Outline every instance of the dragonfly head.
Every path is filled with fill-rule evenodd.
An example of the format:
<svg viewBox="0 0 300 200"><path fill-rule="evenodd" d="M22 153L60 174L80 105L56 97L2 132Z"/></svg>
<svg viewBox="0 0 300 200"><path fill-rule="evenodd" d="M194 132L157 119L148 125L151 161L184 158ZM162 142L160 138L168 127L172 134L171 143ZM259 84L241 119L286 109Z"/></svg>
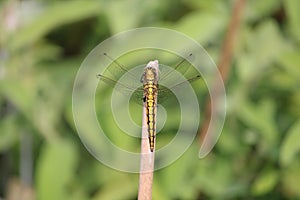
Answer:
<svg viewBox="0 0 300 200"><path fill-rule="evenodd" d="M157 84L158 76L159 67L158 60L153 60L155 61L150 61L144 69L144 72L141 78L141 82L146 83L149 81L156 82Z"/></svg>

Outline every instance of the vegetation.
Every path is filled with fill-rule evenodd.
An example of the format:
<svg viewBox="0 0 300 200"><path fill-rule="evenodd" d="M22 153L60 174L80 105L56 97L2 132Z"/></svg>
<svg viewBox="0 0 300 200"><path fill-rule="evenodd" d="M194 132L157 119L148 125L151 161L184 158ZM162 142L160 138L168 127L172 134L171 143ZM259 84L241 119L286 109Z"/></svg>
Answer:
<svg viewBox="0 0 300 200"><path fill-rule="evenodd" d="M228 28L234 1L214 0L210 1L188 0L162 0L86 1L75 0L71 1L45 0L28 1L6 0L0 2L0 183L0 198L13 199L14 195L22 195L23 199L57 200L112 199L136 199L138 192L138 175L116 171L102 164L89 154L78 137L72 115L72 93L75 76L83 60L92 49L102 41L122 31L138 27L150 26L170 28L181 32L193 38L203 46L217 63L222 53L222 44ZM227 118L221 136L212 152L202 160L198 159L199 144L197 140L174 164L154 172L153 199L300 199L299 181L300 177L300 55L300 0L249 0L243 11L239 33L236 38L232 60L226 85L227 99ZM126 140L125 146L138 148L139 142ZM205 107L207 94L204 89L201 108ZM168 63L177 63L177 56ZM112 137L117 144L118 137Z"/></svg>

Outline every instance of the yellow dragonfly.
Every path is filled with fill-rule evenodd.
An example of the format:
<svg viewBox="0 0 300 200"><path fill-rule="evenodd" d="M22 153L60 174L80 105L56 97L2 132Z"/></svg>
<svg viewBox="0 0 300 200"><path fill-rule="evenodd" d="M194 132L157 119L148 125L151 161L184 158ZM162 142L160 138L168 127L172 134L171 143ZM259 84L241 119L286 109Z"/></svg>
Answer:
<svg viewBox="0 0 300 200"><path fill-rule="evenodd" d="M160 75L159 64L157 60L151 61L144 67L143 72L139 77L136 76L117 61L105 53L103 55L110 59L115 64L114 68L110 70L112 74L128 73L130 76L130 83L122 82L118 81L111 77L106 76L102 74L98 74L97 76L100 80L107 84L111 86L118 85L118 91L125 93L131 92L135 98L138 103L143 103L146 109L146 117L150 151L153 152L155 144L154 143L155 139L156 127L156 114L157 104L162 102L170 96L171 90L179 86L188 82L192 82L200 79L201 75L197 73L192 73L189 78L178 83L175 77L171 77L175 70L183 75L189 70L190 66L182 65L187 62L187 59L183 59L172 68ZM174 84L172 86L168 87L158 84L162 81L168 79L173 80ZM132 83L140 85L139 87L133 87ZM189 57L193 55L190 53Z"/></svg>

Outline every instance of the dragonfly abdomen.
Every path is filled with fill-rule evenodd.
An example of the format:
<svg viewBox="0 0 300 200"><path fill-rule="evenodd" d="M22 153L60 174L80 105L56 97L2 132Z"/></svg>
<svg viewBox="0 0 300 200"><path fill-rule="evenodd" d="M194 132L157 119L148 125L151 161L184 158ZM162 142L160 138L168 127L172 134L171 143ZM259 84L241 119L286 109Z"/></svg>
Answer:
<svg viewBox="0 0 300 200"><path fill-rule="evenodd" d="M145 97L146 114L146 118L148 129L148 133L150 148L151 152L153 152L154 148L155 137L156 125L156 108L157 102L156 104L157 98L157 85L153 84L148 84L144 86L145 94L146 99Z"/></svg>
<svg viewBox="0 0 300 200"><path fill-rule="evenodd" d="M149 64L145 67L144 72L141 81L143 82L144 94L144 104L146 108L146 118L148 129L148 135L149 139L150 151L153 152L154 150L155 143L156 125L156 109L157 105L158 85L158 61L152 61L148 63Z"/></svg>

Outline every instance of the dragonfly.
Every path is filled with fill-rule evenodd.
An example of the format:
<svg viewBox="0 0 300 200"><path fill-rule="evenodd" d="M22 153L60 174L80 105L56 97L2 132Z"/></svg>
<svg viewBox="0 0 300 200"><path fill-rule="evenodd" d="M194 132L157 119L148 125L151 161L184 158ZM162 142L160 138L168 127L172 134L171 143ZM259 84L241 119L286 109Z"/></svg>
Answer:
<svg viewBox="0 0 300 200"><path fill-rule="evenodd" d="M145 107L146 113L145 112L146 117L148 136L149 141L150 151L153 152L155 147L156 127L156 114L157 104L162 102L170 96L171 90L182 85L186 83L190 83L201 79L201 74L194 74L189 78L176 84L176 77L173 86L167 87L160 84L161 81L169 79L173 80L172 75L175 71L179 72L183 75L185 74L189 67L182 67L182 64L187 61L187 57L183 59L175 65L175 67L169 70L160 76L159 72L160 73L158 60L151 61L144 67L143 72L139 78L116 60L110 57L106 52L102 54L112 61L115 65L112 73L117 72L128 73L131 77L130 79L137 84L141 84L137 88L132 86L131 83L121 82L110 77L106 76L102 74L98 74L97 77L101 81L111 86L119 85L117 90L123 93L131 92L135 98L138 103L142 102L144 107ZM187 56L192 56L192 53Z"/></svg>

